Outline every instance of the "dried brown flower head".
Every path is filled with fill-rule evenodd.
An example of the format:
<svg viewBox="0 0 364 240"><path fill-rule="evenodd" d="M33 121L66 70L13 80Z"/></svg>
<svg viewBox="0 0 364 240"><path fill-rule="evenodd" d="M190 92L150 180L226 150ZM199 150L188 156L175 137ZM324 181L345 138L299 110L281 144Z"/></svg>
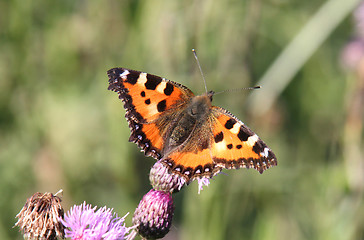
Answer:
<svg viewBox="0 0 364 240"><path fill-rule="evenodd" d="M28 198L23 208L17 215L18 220L15 226L18 226L23 233L26 239L45 239L50 240L60 238L64 239L64 228L62 224L59 219L64 217L64 211L61 205L61 198L51 193L40 193L38 192L29 198Z"/></svg>

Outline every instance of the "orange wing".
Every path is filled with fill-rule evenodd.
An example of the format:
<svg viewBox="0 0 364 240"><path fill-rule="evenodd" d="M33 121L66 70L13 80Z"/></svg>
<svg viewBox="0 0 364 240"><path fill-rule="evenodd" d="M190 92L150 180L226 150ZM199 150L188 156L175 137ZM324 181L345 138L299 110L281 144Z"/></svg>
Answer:
<svg viewBox="0 0 364 240"><path fill-rule="evenodd" d="M163 156L161 161L169 167L172 171L185 177L187 182L191 182L194 179L200 177L211 177L215 175L224 168L228 169L235 168L254 168L261 173L270 167L278 164L275 155L259 137L233 115L224 109L214 106L212 106L210 115L201 128L194 130L191 135L181 147L175 149Z"/></svg>
<svg viewBox="0 0 364 240"><path fill-rule="evenodd" d="M272 166L277 165L277 160L275 155L259 137L244 124L229 112L224 109L213 106L212 113L216 119L213 126L213 130L214 140L211 146L211 151L214 161L218 166L229 169L234 168L236 169L241 168L254 168L261 173Z"/></svg>
<svg viewBox="0 0 364 240"><path fill-rule="evenodd" d="M211 178L222 170L222 167L217 165L213 160L210 147L205 149L201 149L197 151L187 151L184 149L174 151L168 154L161 159L161 162L167 165L169 169L170 169L175 173L179 174L186 178L186 182L189 183L196 178L201 177L206 177Z"/></svg>
<svg viewBox="0 0 364 240"><path fill-rule="evenodd" d="M165 119L166 115L171 115L183 108L194 95L187 87L169 80L153 75L128 69L120 68L113 68L107 72L109 79L109 89L118 93L120 98L124 103L124 107L126 110L126 118L129 124L131 131L131 135L129 141L135 142L144 151L146 155L150 155L157 159L161 159L161 152L165 141L162 136L168 131L168 125L166 121L160 121L160 119Z"/></svg>

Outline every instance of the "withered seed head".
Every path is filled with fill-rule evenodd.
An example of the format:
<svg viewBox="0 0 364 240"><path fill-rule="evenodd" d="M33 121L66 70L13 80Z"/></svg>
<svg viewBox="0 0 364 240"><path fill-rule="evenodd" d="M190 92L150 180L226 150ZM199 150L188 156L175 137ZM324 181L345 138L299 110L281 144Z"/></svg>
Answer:
<svg viewBox="0 0 364 240"><path fill-rule="evenodd" d="M61 198L50 193L40 193L38 192L29 198L28 198L24 206L20 212L15 216L19 219L14 226L18 226L23 233L26 239L44 239L51 240L59 238L64 238L64 228L62 224L59 219L64 217L64 211L61 205Z"/></svg>

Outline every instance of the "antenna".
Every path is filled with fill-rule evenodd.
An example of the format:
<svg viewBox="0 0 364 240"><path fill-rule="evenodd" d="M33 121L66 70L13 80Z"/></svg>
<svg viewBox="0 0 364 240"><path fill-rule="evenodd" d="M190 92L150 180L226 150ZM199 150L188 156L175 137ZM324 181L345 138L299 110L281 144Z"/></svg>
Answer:
<svg viewBox="0 0 364 240"><path fill-rule="evenodd" d="M196 49L192 49L192 51L196 60L198 66L202 77L204 82L206 93L208 92L205 78L201 67L198 59L197 54L195 50Z"/></svg>
<svg viewBox="0 0 364 240"><path fill-rule="evenodd" d="M213 94L214 95L220 94L226 92L232 92L244 90L250 90L259 89L262 87L260 86L257 86L253 87L248 87L233 89L224 90ZM198 66L202 77L204 82L206 93L208 92L207 87L206 81L200 64L198 59L197 54L195 49L192 49L192 51L196 60Z"/></svg>
<svg viewBox="0 0 364 240"><path fill-rule="evenodd" d="M214 95L220 94L226 92L234 92L244 90L253 90L263 88L260 86L257 86L253 87L246 87L242 88L230 89L225 90L215 93Z"/></svg>

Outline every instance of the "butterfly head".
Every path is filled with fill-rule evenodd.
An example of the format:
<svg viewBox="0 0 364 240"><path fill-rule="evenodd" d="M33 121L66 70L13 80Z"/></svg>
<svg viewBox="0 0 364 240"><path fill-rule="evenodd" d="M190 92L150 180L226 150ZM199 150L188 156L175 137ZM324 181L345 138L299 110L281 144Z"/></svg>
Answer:
<svg viewBox="0 0 364 240"><path fill-rule="evenodd" d="M193 97L191 101L191 102L187 108L187 112L190 116L194 118L199 119L203 117L210 112L209 111L209 110L212 106L212 97L214 93L213 91L209 91L208 93Z"/></svg>
<svg viewBox="0 0 364 240"><path fill-rule="evenodd" d="M191 101L191 103L187 108L187 113L193 117L199 119L203 117L207 114L209 113L209 110L212 106L211 102L212 104L213 95L216 93L213 91L208 91L207 93L197 96L193 97Z"/></svg>
<svg viewBox="0 0 364 240"><path fill-rule="evenodd" d="M207 96L210 100L211 103L213 99L213 95L215 95L215 92L213 91L209 91L207 92Z"/></svg>

